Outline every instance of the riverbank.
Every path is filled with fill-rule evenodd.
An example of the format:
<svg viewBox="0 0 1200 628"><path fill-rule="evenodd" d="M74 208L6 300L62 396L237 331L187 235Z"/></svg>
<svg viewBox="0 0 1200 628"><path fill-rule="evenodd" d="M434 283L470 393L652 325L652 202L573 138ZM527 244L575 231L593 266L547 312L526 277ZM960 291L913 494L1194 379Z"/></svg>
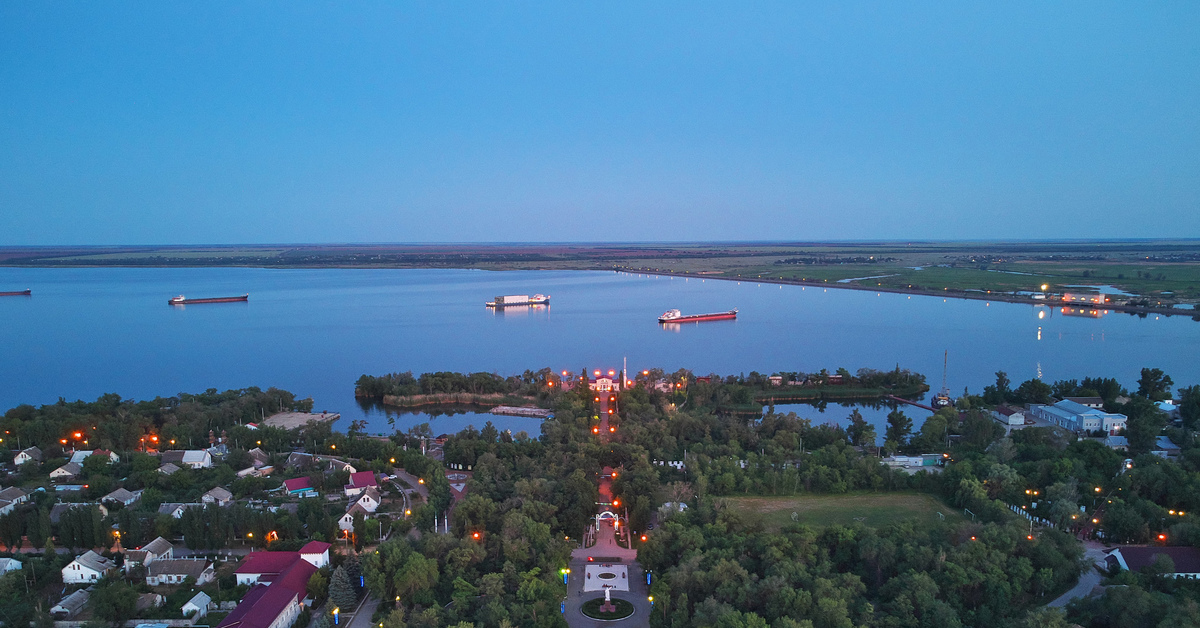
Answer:
<svg viewBox="0 0 1200 628"><path fill-rule="evenodd" d="M1108 303L1101 306L1095 306L1084 303L1065 303L1048 299L1035 299L1030 296L994 292L962 291L946 289L939 291L920 288L906 288L875 286L864 286L851 283L758 277L732 277L715 274L705 274L642 269L627 267L617 267L614 272L641 275L652 275L696 279L762 283L845 290L849 290L983 301L991 301L1051 307L1069 307L1086 311L1103 311L1171 316L1182 316L1200 320L1200 310L1166 307L1142 306Z"/></svg>

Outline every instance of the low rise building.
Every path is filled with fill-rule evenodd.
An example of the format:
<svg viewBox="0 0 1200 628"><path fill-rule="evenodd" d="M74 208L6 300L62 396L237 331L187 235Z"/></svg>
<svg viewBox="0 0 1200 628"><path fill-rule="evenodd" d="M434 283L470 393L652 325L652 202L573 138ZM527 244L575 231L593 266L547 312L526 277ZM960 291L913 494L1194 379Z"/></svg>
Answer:
<svg viewBox="0 0 1200 628"><path fill-rule="evenodd" d="M207 615L211 601L211 597L202 590L182 605L181 610L183 617L188 618L198 619Z"/></svg>
<svg viewBox="0 0 1200 628"><path fill-rule="evenodd" d="M373 514L377 510L381 503L381 497L379 491L373 488L365 489L355 502L368 512Z"/></svg>
<svg viewBox="0 0 1200 628"><path fill-rule="evenodd" d="M1102 397L1064 397L1063 401L1069 401L1094 409L1103 409L1104 403Z"/></svg>
<svg viewBox="0 0 1200 628"><path fill-rule="evenodd" d="M182 469L177 465L173 463L168 462L161 465L158 470L160 474L161 473L165 475L170 475Z"/></svg>
<svg viewBox="0 0 1200 628"><path fill-rule="evenodd" d="M170 450L162 453L161 462L164 464L169 463L174 464L179 467L188 467L194 469L210 468L213 466L212 457L208 450Z"/></svg>
<svg viewBox="0 0 1200 628"><path fill-rule="evenodd" d="M86 553L77 557L62 569L62 581L67 584L74 584L96 582L105 576L115 568L115 562L101 556L90 549Z"/></svg>
<svg viewBox="0 0 1200 628"><path fill-rule="evenodd" d="M279 571L273 576L269 584L262 584L262 579L248 591L236 608L219 623L217 628L291 628L307 604L307 582L317 568L296 552L256 552L248 556L243 566L258 554L275 554L288 555L280 559L276 558L271 561ZM239 584L243 580L239 573Z"/></svg>
<svg viewBox="0 0 1200 628"><path fill-rule="evenodd" d="M103 449L97 449L95 450L77 450L71 455L70 462L82 465L85 460L93 455L104 456L108 458L108 463L111 464L119 462L121 457L111 451Z"/></svg>
<svg viewBox="0 0 1200 628"><path fill-rule="evenodd" d="M347 511L338 521L340 529L346 531L352 530L354 518L356 514L361 514L365 518L371 514L358 503L354 502Z"/></svg>
<svg viewBox="0 0 1200 628"><path fill-rule="evenodd" d="M76 591L65 597L57 604L48 610L54 618L58 620L67 620L77 615L88 603L90 596L90 588Z"/></svg>
<svg viewBox="0 0 1200 628"><path fill-rule="evenodd" d="M215 571L212 563L202 559L172 559L153 560L147 567L146 584L150 586L183 584L190 576L196 586L201 586L213 580Z"/></svg>
<svg viewBox="0 0 1200 628"><path fill-rule="evenodd" d="M1112 435L1118 435L1126 429L1127 418L1124 414L1107 413L1102 410L1094 409L1072 401L1063 400L1052 405L1035 404L1030 406L1030 413L1035 417L1076 433L1102 431Z"/></svg>
<svg viewBox="0 0 1200 628"><path fill-rule="evenodd" d="M230 491L222 487L215 487L207 492L202 496L201 501L206 504L214 504L223 507L228 505L234 501L234 496Z"/></svg>
<svg viewBox="0 0 1200 628"><path fill-rule="evenodd" d="M124 506L130 506L140 498L142 491L130 491L124 488L118 488L101 498L101 502L112 503L118 503Z"/></svg>
<svg viewBox="0 0 1200 628"><path fill-rule="evenodd" d="M285 489L289 495L296 495L302 497L314 496L317 494L311 483L310 477L300 477L286 480L283 482Z"/></svg>
<svg viewBox="0 0 1200 628"><path fill-rule="evenodd" d="M173 559L173 547L171 543L164 538L160 536L140 548L127 551L125 557L126 569L135 564L148 565L158 560L169 559Z"/></svg>
<svg viewBox="0 0 1200 628"><path fill-rule="evenodd" d="M1137 572L1152 566L1158 561L1160 565L1166 564L1169 570L1165 577L1193 579L1200 578L1200 548L1186 546L1159 547L1144 546L1120 546L1110 551L1104 561L1109 567L1118 566L1122 569Z"/></svg>
<svg viewBox="0 0 1200 628"><path fill-rule="evenodd" d="M23 568L23 564L15 558L0 558L0 576L13 571L19 571Z"/></svg>
<svg viewBox="0 0 1200 628"><path fill-rule="evenodd" d="M61 519L62 515L71 509L78 508L96 508L101 518L108 516L108 509L101 503L60 503L52 505L49 515L51 523L57 524Z"/></svg>
<svg viewBox="0 0 1200 628"><path fill-rule="evenodd" d="M1025 411L1019 408L1015 408L1006 405L1002 405L991 411L991 414L994 419L1003 425L1010 426L1023 426L1025 422Z"/></svg>
<svg viewBox="0 0 1200 628"><path fill-rule="evenodd" d="M178 519L182 518L184 511L191 508L202 508L205 506L200 503L162 503L158 510L158 514L165 514L169 515L173 518Z"/></svg>
<svg viewBox="0 0 1200 628"><path fill-rule="evenodd" d="M37 462L39 463L43 461L43 454L39 447L33 446L20 451L14 456L13 463L18 466L22 465L28 462Z"/></svg>
<svg viewBox="0 0 1200 628"><path fill-rule="evenodd" d="M51 481L59 482L60 481L69 481L79 476L82 472L82 467L79 463L69 462L51 471L49 474Z"/></svg>
<svg viewBox="0 0 1200 628"><path fill-rule="evenodd" d="M350 474L350 483L344 486L344 492L347 497L353 497L357 496L367 489L372 488L378 490L378 484L374 471L364 471Z"/></svg>
<svg viewBox="0 0 1200 628"><path fill-rule="evenodd" d="M136 602L135 607L138 612L143 611L163 606L165 599L162 595L154 593L146 593L139 596Z"/></svg>
<svg viewBox="0 0 1200 628"><path fill-rule="evenodd" d="M1155 446L1150 453L1166 458L1180 455L1181 451L1181 447L1172 442L1167 436L1158 436Z"/></svg>

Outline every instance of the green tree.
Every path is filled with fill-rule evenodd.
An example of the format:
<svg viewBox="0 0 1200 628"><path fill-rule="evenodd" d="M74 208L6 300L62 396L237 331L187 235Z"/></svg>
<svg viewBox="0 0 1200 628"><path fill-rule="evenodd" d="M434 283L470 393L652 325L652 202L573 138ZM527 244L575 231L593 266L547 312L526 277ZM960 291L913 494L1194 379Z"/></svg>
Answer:
<svg viewBox="0 0 1200 628"><path fill-rule="evenodd" d="M323 600L328 593L329 583L329 579L319 571L312 574L307 583L307 593L315 600Z"/></svg>
<svg viewBox="0 0 1200 628"><path fill-rule="evenodd" d="M138 593L133 587L123 581L104 580L97 585L90 596L90 602L93 612L97 618L111 622L113 626L118 626L135 615Z"/></svg>
<svg viewBox="0 0 1200 628"><path fill-rule="evenodd" d="M847 433L851 443L856 446L874 445L876 437L875 428L866 421L859 410L855 408L848 418L850 424L847 429Z"/></svg>
<svg viewBox="0 0 1200 628"><path fill-rule="evenodd" d="M911 419L904 414L901 410L895 409L887 415L888 428L886 430L886 440L894 442L902 446L907 443L909 437L912 432L913 423Z"/></svg>
<svg viewBox="0 0 1200 628"><path fill-rule="evenodd" d="M1155 401L1170 399L1170 389L1173 384L1173 380L1160 369L1156 368L1142 368L1139 380L1139 387L1136 395Z"/></svg>
<svg viewBox="0 0 1200 628"><path fill-rule="evenodd" d="M332 574L328 587L329 601L336 607L343 609L353 609L357 599L354 588L351 584L349 577L343 567L338 567Z"/></svg>

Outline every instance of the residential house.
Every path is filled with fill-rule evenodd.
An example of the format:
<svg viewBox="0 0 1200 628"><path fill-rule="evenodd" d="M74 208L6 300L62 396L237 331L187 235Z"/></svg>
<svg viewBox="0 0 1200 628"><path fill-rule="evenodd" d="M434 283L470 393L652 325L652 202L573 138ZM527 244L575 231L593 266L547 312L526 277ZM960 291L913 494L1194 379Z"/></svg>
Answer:
<svg viewBox="0 0 1200 628"><path fill-rule="evenodd" d="M124 488L118 488L101 498L101 502L112 503L118 503L124 506L130 506L140 498L142 491L132 492Z"/></svg>
<svg viewBox="0 0 1200 628"><path fill-rule="evenodd" d="M150 586L183 584L189 576L197 587L213 581L215 572L212 563L204 559L195 559L185 558L177 559L176 558L155 560L147 566L146 584Z"/></svg>
<svg viewBox="0 0 1200 628"><path fill-rule="evenodd" d="M0 500L6 500L16 504L18 504L26 502L28 498L28 493L22 489L17 487L10 487L0 491Z"/></svg>
<svg viewBox="0 0 1200 628"><path fill-rule="evenodd" d="M301 477L285 480L283 483L286 490L289 495L297 495L302 497L317 496L316 490L312 487L310 478L306 477Z"/></svg>
<svg viewBox="0 0 1200 628"><path fill-rule="evenodd" d="M50 481L68 481L77 477L82 473L82 469L81 464L73 462L68 463L55 469L49 473Z"/></svg>
<svg viewBox="0 0 1200 628"><path fill-rule="evenodd" d="M179 466L173 463L167 463L163 464L158 468L159 473L166 475L170 475L180 470Z"/></svg>
<svg viewBox="0 0 1200 628"><path fill-rule="evenodd" d="M86 553L77 557L62 569L62 581L66 584L73 584L95 582L106 575L115 567L115 563L111 560L103 557L89 549Z"/></svg>
<svg viewBox="0 0 1200 628"><path fill-rule="evenodd" d="M95 450L77 450L71 455L70 462L82 465L87 458L93 455L97 455L106 456L110 464L116 463L120 461L119 456L112 451L101 449Z"/></svg>
<svg viewBox="0 0 1200 628"><path fill-rule="evenodd" d="M1123 569L1136 572L1153 565L1160 555L1170 559L1170 571L1164 575L1174 578L1196 579L1200 578L1200 548L1187 546L1156 547L1152 546L1119 546L1108 553L1104 561L1109 567L1118 566Z"/></svg>
<svg viewBox="0 0 1200 628"><path fill-rule="evenodd" d="M338 521L340 529L348 531L353 529L353 521L355 515L361 513L364 518L369 517L370 513L362 506L358 502L354 502L347 511Z"/></svg>
<svg viewBox="0 0 1200 628"><path fill-rule="evenodd" d="M1151 451L1151 453L1165 458L1178 456L1181 452L1180 446L1176 445L1167 436L1159 436L1154 447Z"/></svg>
<svg viewBox="0 0 1200 628"><path fill-rule="evenodd" d="M377 489L371 488L365 489L355 502L369 513L375 513L381 503L381 497Z"/></svg>
<svg viewBox="0 0 1200 628"><path fill-rule="evenodd" d="M295 469L304 469L315 465L317 461L315 455L302 452L291 452L285 464L286 468Z"/></svg>
<svg viewBox="0 0 1200 628"><path fill-rule="evenodd" d="M28 462L37 462L39 463L43 461L43 454L39 447L35 446L22 450L15 455L13 461L14 465L20 466Z"/></svg>
<svg viewBox="0 0 1200 628"><path fill-rule="evenodd" d="M180 467L188 467L194 469L209 468L213 467L212 456L208 450L169 450L162 453L161 461L163 464L170 463Z"/></svg>
<svg viewBox="0 0 1200 628"><path fill-rule="evenodd" d="M335 458L323 457L319 457L320 460L326 463L328 472L334 472L343 471L352 474L356 473L357 469L351 464L345 461Z"/></svg>
<svg viewBox="0 0 1200 628"><path fill-rule="evenodd" d="M149 609L162 607L165 602L164 596L154 593L148 593L138 596L135 606L137 611L144 611Z"/></svg>
<svg viewBox="0 0 1200 628"><path fill-rule="evenodd" d="M350 474L350 483L344 487L344 492L347 497L354 497L360 494L369 487L378 490L378 484L374 471L364 471Z"/></svg>
<svg viewBox="0 0 1200 628"><path fill-rule="evenodd" d="M198 619L207 615L211 601L211 597L201 590L194 596L182 605L181 610L183 617L188 618Z"/></svg>
<svg viewBox="0 0 1200 628"><path fill-rule="evenodd" d="M1111 449L1118 451L1127 451L1129 446L1127 436L1109 436L1105 438L1104 444Z"/></svg>
<svg viewBox="0 0 1200 628"><path fill-rule="evenodd" d="M128 550L125 555L125 563L127 571L132 564L148 565L158 560L169 559L173 559L173 547L171 543L164 538L160 536L140 548L133 550Z"/></svg>
<svg viewBox="0 0 1200 628"><path fill-rule="evenodd" d="M207 492L202 496L201 501L206 504L215 504L222 507L226 506L234 501L234 496L230 491L222 487L215 487Z"/></svg>
<svg viewBox="0 0 1200 628"><path fill-rule="evenodd" d="M50 608L49 611L54 618L60 620L67 620L78 614L87 604L89 600L91 589L82 589L74 592L64 598L56 605Z"/></svg>
<svg viewBox="0 0 1200 628"><path fill-rule="evenodd" d="M15 558L0 558L0 576L8 573L12 571L18 571L23 568L23 564Z"/></svg>
<svg viewBox="0 0 1200 628"><path fill-rule="evenodd" d="M199 503L162 503L158 510L158 514L165 514L169 515L173 518L178 519L182 518L184 511L190 508L203 508L204 505Z"/></svg>
<svg viewBox="0 0 1200 628"><path fill-rule="evenodd" d="M255 468L266 466L270 463L270 455L260 448L256 447L248 452L248 456L251 458L252 464Z"/></svg>
<svg viewBox="0 0 1200 628"><path fill-rule="evenodd" d="M94 507L98 510L101 517L108 517L108 509L101 503L62 503L54 504L51 508L49 516L52 523L56 524L60 521L62 514L73 508L87 508Z"/></svg>
<svg viewBox="0 0 1200 628"><path fill-rule="evenodd" d="M16 508L16 506L27 501L29 495L23 490L16 487L11 487L6 489L0 490L0 515L7 514Z"/></svg>
<svg viewBox="0 0 1200 628"><path fill-rule="evenodd" d="M1054 424L1077 433L1084 432L1103 431L1110 435L1118 435L1126 429L1127 418L1124 414L1107 413L1102 410L1096 409L1071 401L1064 400L1051 405L1034 404L1030 406L1030 412L1034 417Z"/></svg>

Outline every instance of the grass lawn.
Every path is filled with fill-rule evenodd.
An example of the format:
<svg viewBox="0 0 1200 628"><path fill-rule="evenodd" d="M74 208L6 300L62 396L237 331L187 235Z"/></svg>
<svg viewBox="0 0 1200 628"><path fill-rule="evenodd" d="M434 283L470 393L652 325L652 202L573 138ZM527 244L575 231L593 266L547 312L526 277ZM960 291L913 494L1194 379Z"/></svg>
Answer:
<svg viewBox="0 0 1200 628"><path fill-rule="evenodd" d="M817 526L837 524L848 525L858 522L871 527L880 527L907 519L929 522L939 520L936 512L941 512L948 521L957 522L963 519L961 512L946 505L931 495L918 493L870 493L841 495L810 495L791 497L726 497L733 507L760 517L766 527L776 531L793 522Z"/></svg>

